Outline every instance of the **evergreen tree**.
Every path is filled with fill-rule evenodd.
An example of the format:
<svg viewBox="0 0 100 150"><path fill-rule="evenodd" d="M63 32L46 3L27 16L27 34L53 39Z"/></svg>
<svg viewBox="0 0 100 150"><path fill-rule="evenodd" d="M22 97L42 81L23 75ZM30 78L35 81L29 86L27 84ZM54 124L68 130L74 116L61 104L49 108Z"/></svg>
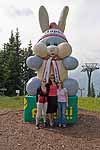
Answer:
<svg viewBox="0 0 100 150"><path fill-rule="evenodd" d="M33 77L37 75L35 71L29 68L28 69L28 75L27 80L28 80ZM28 56L26 57L28 57L33 55L34 56L33 52L32 48L32 44L30 40L29 42L27 50L28 48Z"/></svg>
<svg viewBox="0 0 100 150"><path fill-rule="evenodd" d="M21 94L23 93L23 89L21 79L21 67L20 63L21 65L20 58L20 49L21 43L19 39L20 36L19 35L18 29L16 29L16 33L15 37L12 30L11 33L11 37L9 39L9 43L7 45L7 65L5 65L6 69L6 73L5 73L7 77L6 76L6 81L7 95L11 96L16 95L16 90L20 90Z"/></svg>
<svg viewBox="0 0 100 150"><path fill-rule="evenodd" d="M8 43L6 44L5 42L2 49L0 52L0 88L3 89L1 88L6 88L9 71L8 68L8 60L9 56L8 53L9 55L8 47Z"/></svg>
<svg viewBox="0 0 100 150"><path fill-rule="evenodd" d="M30 39L28 46L27 50L28 48L28 57L33 55L32 44Z"/></svg>
<svg viewBox="0 0 100 150"><path fill-rule="evenodd" d="M3 77L4 70L4 66L3 57L4 53L1 49L0 51L0 88L4 88L4 75Z"/></svg>
<svg viewBox="0 0 100 150"><path fill-rule="evenodd" d="M23 49L19 48L21 47L20 35L17 27L16 31L15 36L12 29L11 34L11 35L8 43L4 43L3 51L2 49L0 52L0 88L6 88L7 90L6 95L11 96L17 95L16 94L16 90L20 90L20 94L22 95L24 91L25 94L25 87L28 80L34 76L36 76L36 72L28 68L28 66L26 64L26 59L30 56L34 55L32 49L32 45L31 40L29 43L27 48Z"/></svg>
<svg viewBox="0 0 100 150"><path fill-rule="evenodd" d="M6 77L5 76L6 81L5 85L7 89L7 95L12 96L16 94L16 85L15 76L16 72L15 74L16 70L15 61L15 54L16 56L15 51L15 39L13 33L13 31L11 31L11 37L9 38L9 42L7 48L7 58L8 56L7 60L7 64L5 65L6 71L5 73Z"/></svg>
<svg viewBox="0 0 100 150"><path fill-rule="evenodd" d="M23 82L22 77L23 79L23 72L22 74L23 69L22 65L23 61L23 55L21 53L22 49L21 51L20 45L21 47L20 35L17 27L15 37L15 47L16 55L15 59L16 69L17 73L16 71L16 89L20 90L20 93L22 96L23 92Z"/></svg>
<svg viewBox="0 0 100 150"><path fill-rule="evenodd" d="M9 49L9 43L4 43L3 50L3 58L2 56L3 62L3 76L4 80L2 81L4 81L4 85L2 86L6 87L9 74L8 65L9 67L8 62L10 54Z"/></svg>
<svg viewBox="0 0 100 150"><path fill-rule="evenodd" d="M24 93L26 93L25 86L26 88L26 83L27 83L29 79L37 75L35 71L29 68L28 67L26 64L26 59L30 56L34 55L33 52L32 48L32 44L31 41L30 41L27 48L24 49L24 59L23 68L24 72L23 72L24 86Z"/></svg>

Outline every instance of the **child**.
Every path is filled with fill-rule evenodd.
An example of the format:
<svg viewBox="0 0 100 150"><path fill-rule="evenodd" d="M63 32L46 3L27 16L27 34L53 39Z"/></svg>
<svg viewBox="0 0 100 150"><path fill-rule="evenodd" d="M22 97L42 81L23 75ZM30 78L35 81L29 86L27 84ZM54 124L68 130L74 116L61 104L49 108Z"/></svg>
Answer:
<svg viewBox="0 0 100 150"><path fill-rule="evenodd" d="M36 97L37 101L37 107L36 122L36 129L39 129L39 121L42 115L43 112L44 126L45 128L46 124L46 115L48 102L47 101L48 92L49 92L47 87L46 86L46 82L44 79L41 84L40 88L37 89L37 99Z"/></svg>
<svg viewBox="0 0 100 150"><path fill-rule="evenodd" d="M58 100L58 126L61 127L61 126L66 127L66 109L68 102L68 94L67 89L63 87L63 85L62 81L59 81L58 86L57 92Z"/></svg>

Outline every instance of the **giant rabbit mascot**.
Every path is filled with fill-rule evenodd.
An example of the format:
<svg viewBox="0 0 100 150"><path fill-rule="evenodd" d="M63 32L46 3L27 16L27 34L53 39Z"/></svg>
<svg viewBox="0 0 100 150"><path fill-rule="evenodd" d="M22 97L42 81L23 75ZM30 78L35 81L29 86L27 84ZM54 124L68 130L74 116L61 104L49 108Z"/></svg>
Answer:
<svg viewBox="0 0 100 150"><path fill-rule="evenodd" d="M37 71L37 77L34 77L29 80L26 86L26 89L29 95L36 95L37 89L41 84L41 80L45 79L48 82L50 74L54 74L56 82L57 82L60 80L62 80L65 88L67 88L69 96L75 96L78 90L78 82L75 80L68 77L68 70L72 70L78 67L78 60L75 58L71 56L70 56L72 52L72 48L70 44L68 42L65 35L64 36L64 31L66 23L66 19L68 14L69 8L66 6L64 7L62 11L57 25L55 22L53 22L49 24L49 17L46 8L43 6L41 6L39 10L39 21L41 29L43 33L43 34L34 47L34 56L30 56L26 61L27 64L29 68L30 68Z"/></svg>

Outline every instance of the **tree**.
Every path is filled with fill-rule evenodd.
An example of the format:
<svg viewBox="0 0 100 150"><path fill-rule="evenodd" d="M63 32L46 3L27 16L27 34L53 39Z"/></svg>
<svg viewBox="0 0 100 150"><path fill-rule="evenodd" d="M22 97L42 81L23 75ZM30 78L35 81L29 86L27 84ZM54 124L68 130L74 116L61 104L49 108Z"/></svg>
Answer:
<svg viewBox="0 0 100 150"><path fill-rule="evenodd" d="M21 45L20 34L17 27L15 34L14 34L12 29L11 34L11 35L9 39L8 43L4 43L3 49L0 52L0 88L6 88L7 90L6 95L11 96L17 95L16 94L16 90L20 90L20 94L22 95L25 90L26 83L31 77L36 76L36 72L28 68L28 66L26 64L26 59L30 56L34 55L32 49L32 45L31 40L29 43L27 48L23 48L22 50Z"/></svg>
<svg viewBox="0 0 100 150"><path fill-rule="evenodd" d="M4 86L4 75L3 77L4 71L4 64L3 57L4 53L1 49L0 52L0 88L3 88Z"/></svg>
<svg viewBox="0 0 100 150"><path fill-rule="evenodd" d="M11 37L9 38L9 42L7 48L7 64L5 64L5 69L6 67L5 74L5 81L6 81L5 85L7 89L7 94L8 96L12 96L16 94L16 86L15 88L16 84L15 77L16 70L15 59L15 54L16 56L15 51L15 38L12 30L11 32Z"/></svg>
<svg viewBox="0 0 100 150"><path fill-rule="evenodd" d="M8 71L7 72L8 62L8 58L9 58L7 50L8 44L9 43L6 44L5 42L2 49L0 52L0 88L5 88L6 79L7 77L7 73Z"/></svg>
<svg viewBox="0 0 100 150"><path fill-rule="evenodd" d="M26 93L25 86L26 88L26 83L27 83L29 79L37 75L35 71L29 68L28 67L26 63L26 59L30 56L34 55L33 52L32 48L32 44L30 40L28 46L28 47L23 50L24 54L23 61L23 73L24 87L24 93Z"/></svg>
<svg viewBox="0 0 100 150"><path fill-rule="evenodd" d="M32 44L30 40L29 42L27 50L28 48L28 54L26 58L27 60L28 57L33 55L34 56L32 48ZM29 68L28 69L28 80L33 77L37 75L36 72Z"/></svg>
<svg viewBox="0 0 100 150"><path fill-rule="evenodd" d="M27 50L28 48L28 57L33 55L32 44L30 39L28 46Z"/></svg>
<svg viewBox="0 0 100 150"><path fill-rule="evenodd" d="M22 65L23 61L23 57L21 53L21 50L20 45L21 47L20 35L17 27L15 37L15 49L16 55L15 59L16 69L17 73L16 71L16 90L20 90L20 94L22 95L23 93L23 89L24 87L22 77L23 79L23 72L22 74L23 69Z"/></svg>
<svg viewBox="0 0 100 150"><path fill-rule="evenodd" d="M5 80L6 78L6 83L5 85L7 89L7 95L12 96L16 95L16 90L20 90L21 94L23 93L23 89L21 79L22 75L21 77L21 59L20 54L21 48L20 50L21 43L19 38L20 38L19 34L18 29L16 29L16 33L14 37L13 31L11 31L11 37L9 39L9 43L7 45L7 62L5 66L6 67L6 71L5 76L6 74Z"/></svg>

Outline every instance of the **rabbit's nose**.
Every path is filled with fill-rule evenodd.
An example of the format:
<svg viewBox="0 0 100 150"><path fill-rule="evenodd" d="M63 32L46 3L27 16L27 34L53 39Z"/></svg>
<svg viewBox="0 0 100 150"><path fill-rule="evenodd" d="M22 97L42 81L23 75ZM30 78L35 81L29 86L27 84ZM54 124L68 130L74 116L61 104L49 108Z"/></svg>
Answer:
<svg viewBox="0 0 100 150"><path fill-rule="evenodd" d="M48 53L50 55L57 55L58 53L58 47L53 45L51 45L47 47Z"/></svg>
<svg viewBox="0 0 100 150"><path fill-rule="evenodd" d="M51 45L47 47L49 51L53 52L56 51L57 51L58 47L53 45Z"/></svg>

